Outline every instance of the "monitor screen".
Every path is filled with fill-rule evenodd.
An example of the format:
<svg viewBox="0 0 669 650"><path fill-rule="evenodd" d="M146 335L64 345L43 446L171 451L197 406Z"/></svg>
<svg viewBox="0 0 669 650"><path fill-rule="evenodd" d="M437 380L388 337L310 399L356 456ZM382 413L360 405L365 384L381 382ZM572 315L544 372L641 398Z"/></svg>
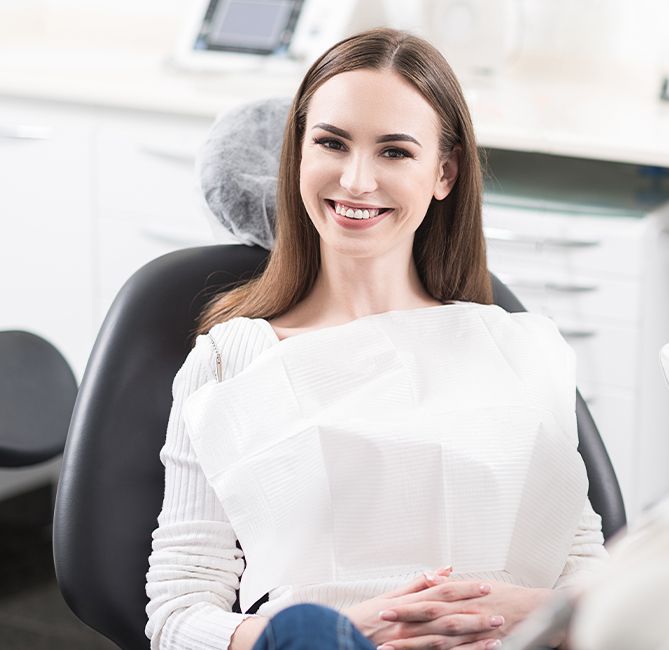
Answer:
<svg viewBox="0 0 669 650"><path fill-rule="evenodd" d="M278 54L287 50L303 0L211 0L194 46L195 50L211 50L256 53L261 54Z"/></svg>

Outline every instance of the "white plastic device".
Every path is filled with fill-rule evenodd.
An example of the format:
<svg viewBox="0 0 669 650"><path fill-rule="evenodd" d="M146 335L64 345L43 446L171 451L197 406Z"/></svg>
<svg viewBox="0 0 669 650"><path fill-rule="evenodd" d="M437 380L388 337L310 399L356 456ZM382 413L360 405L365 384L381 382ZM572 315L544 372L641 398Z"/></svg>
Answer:
<svg viewBox="0 0 669 650"><path fill-rule="evenodd" d="M296 73L326 49L349 33L363 0L275 0L271 3L255 3L250 0L196 0L189 20L180 34L171 62L180 68L195 71L260 71ZM209 47L202 35L217 21L219 25L229 18L228 29L236 46ZM264 41L268 45L276 40L277 33L273 29L283 30L280 47L268 52L254 52L254 46ZM285 24L287 15L291 15L290 25Z"/></svg>

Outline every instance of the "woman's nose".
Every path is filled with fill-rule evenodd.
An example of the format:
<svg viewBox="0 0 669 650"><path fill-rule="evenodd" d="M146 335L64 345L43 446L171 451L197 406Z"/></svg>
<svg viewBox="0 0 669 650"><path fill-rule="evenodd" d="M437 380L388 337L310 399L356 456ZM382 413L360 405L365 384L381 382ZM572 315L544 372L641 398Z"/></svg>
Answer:
<svg viewBox="0 0 669 650"><path fill-rule="evenodd" d="M377 187L377 181L373 161L362 155L352 155L345 161L340 180L340 185L352 195L360 195L374 191Z"/></svg>

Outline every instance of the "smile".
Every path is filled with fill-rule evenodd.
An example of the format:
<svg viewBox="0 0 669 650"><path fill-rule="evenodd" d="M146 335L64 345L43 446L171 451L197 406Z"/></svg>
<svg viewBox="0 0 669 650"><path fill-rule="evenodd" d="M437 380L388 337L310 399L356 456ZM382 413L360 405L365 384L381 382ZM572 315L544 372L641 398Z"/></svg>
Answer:
<svg viewBox="0 0 669 650"><path fill-rule="evenodd" d="M365 219L371 219L388 210L388 208L379 208L368 206L353 206L334 201L328 200L329 203L334 206L334 209L337 214L347 217L347 218L360 220Z"/></svg>

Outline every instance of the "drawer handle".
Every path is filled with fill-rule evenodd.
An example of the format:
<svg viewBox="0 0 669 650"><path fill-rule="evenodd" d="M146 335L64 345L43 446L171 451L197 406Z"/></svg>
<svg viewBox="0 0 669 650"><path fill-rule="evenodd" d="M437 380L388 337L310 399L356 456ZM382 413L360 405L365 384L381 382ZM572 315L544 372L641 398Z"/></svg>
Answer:
<svg viewBox="0 0 669 650"><path fill-rule="evenodd" d="M494 241L499 241L529 244L539 247L546 246L565 248L582 248L602 245L600 240L579 240L563 238L539 238L532 236L514 232L510 230L486 227L484 233L487 240Z"/></svg>
<svg viewBox="0 0 669 650"><path fill-rule="evenodd" d="M552 281L536 281L524 278L498 274L495 275L506 284L515 287L530 289L550 291L566 293L580 293L596 291L599 287L596 285L592 285L568 283L564 283Z"/></svg>
<svg viewBox="0 0 669 650"><path fill-rule="evenodd" d="M160 159L167 160L194 165L196 160L195 155L180 151L172 151L158 148L147 145L139 145L138 148L140 152Z"/></svg>
<svg viewBox="0 0 669 650"><path fill-rule="evenodd" d="M559 327L560 332L564 338L580 339L591 338L596 336L596 330L592 330L575 328L567 328Z"/></svg>
<svg viewBox="0 0 669 650"><path fill-rule="evenodd" d="M46 140L51 138L52 128L48 127L34 126L26 125L12 126L0 125L0 139L19 140Z"/></svg>

